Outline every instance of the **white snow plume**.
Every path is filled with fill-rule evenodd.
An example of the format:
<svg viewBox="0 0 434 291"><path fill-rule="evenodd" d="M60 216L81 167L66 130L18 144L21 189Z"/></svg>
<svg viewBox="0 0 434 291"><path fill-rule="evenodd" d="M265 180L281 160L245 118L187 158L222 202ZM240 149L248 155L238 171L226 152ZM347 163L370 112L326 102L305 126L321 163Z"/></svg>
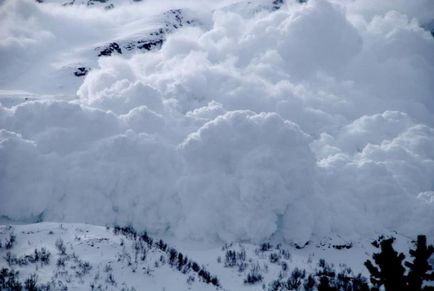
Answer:
<svg viewBox="0 0 434 291"><path fill-rule="evenodd" d="M240 240L245 239L262 240L269 237L278 230L279 220L290 223L297 218L290 208L303 206L303 201L314 201L315 159L308 145L309 138L293 123L283 120L275 113L255 114L249 111L233 111L220 116L206 124L196 132L190 134L180 146L181 152L187 164L186 176L181 178L179 185L180 198L186 217L179 230L182 234L191 233L198 237L217 235L224 240ZM288 237L303 240L303 229L309 229L312 225L299 224L293 228L285 229L292 234ZM311 218L317 207L313 202L303 215ZM219 228L218 233L213 230Z"/></svg>
<svg viewBox="0 0 434 291"><path fill-rule="evenodd" d="M1 60L0 97L8 98L0 108L0 214L16 220L33 219L130 224L157 233L198 240L263 240L274 236L300 244L319 237L337 235L355 239L387 230L409 235L424 233L434 237L434 183L434 38L422 26L433 19L430 1L364 1L288 1L278 10L271 1L262 0L253 2L219 1L211 5L189 1L164 1L157 7L149 1L119 5L110 10L15 0L1 3L0 56ZM137 51L98 58L94 48L114 41L134 39L159 27L165 9L180 9L194 15L198 22L166 33L162 47L143 53ZM86 77L75 77L69 69L80 65L91 67ZM11 95L10 90L27 90L34 101Z"/></svg>

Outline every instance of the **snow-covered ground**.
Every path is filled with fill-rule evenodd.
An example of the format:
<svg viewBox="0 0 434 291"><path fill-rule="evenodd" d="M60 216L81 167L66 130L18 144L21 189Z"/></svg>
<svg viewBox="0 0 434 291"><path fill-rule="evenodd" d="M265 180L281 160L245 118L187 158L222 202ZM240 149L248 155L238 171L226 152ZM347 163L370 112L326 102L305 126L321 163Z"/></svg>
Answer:
<svg viewBox="0 0 434 291"><path fill-rule="evenodd" d="M61 290L61 286L65 286L70 290L90 290L92 285L97 290L133 290L181 290L212 290L216 288L208 288L206 283L199 282L199 278L192 271L185 274L169 266L166 253L156 248L150 248L146 243L134 244L135 240L122 235L115 235L112 229L96 226L76 224L41 223L43 224L22 225L10 227L3 226L0 231L0 238L3 243L8 240L12 232L16 237L14 246L9 250L1 248L0 268L11 268L18 271L22 281L35 273L40 284L50 283L53 290ZM50 254L46 261L36 261L26 260L26 255L35 257L35 250L41 251L43 249ZM62 253L58 247L60 240L66 250ZM11 263L7 263L8 251L12 256ZM193 277L191 284L187 284L187 278ZM18 258L15 262L14 257Z"/></svg>
<svg viewBox="0 0 434 291"><path fill-rule="evenodd" d="M338 272L350 267L356 276L360 271L366 277L366 270L363 266L363 262L370 257L374 249L367 239L347 247L338 247L325 241L318 245L313 244L300 248L288 245L236 243L221 245L206 245L196 246L179 242L168 242L166 252L157 246L159 239L153 237L153 242L140 240L141 232L135 237L130 233L108 227L79 224L41 223L0 227L0 269L9 268L19 272L19 277L22 282L33 274L37 275L39 285L48 284L57 291L66 286L69 290L89 290L93 285L96 290L252 290L271 290L272 282L276 280L287 280L296 268L306 270L307 274L314 274L319 268L319 260L323 259ZM194 270L193 262L218 279L218 286L208 283ZM178 266L179 260L170 260L170 249L175 249L185 257L191 265ZM253 268L264 278L254 284L248 284L244 282ZM407 251L411 241L398 236L395 246ZM231 260L227 258L228 250L236 253L237 259ZM12 234L15 238L11 247L5 248ZM39 258L35 260L35 251L39 252ZM39 259L48 253L47 259Z"/></svg>
<svg viewBox="0 0 434 291"><path fill-rule="evenodd" d="M311 0L307 1L253 0L176 0L108 1L82 0L0 0L0 220L13 224L45 221L90 223L96 225L129 225L167 239L214 272L234 290L242 290L244 277L215 263L224 243L243 242L246 252L253 252L261 242L270 240L290 246L310 244L301 250L291 250L293 263L308 260L310 248L332 239L331 244L354 246L349 250L319 252L329 261L339 265L341 259L359 272L364 272L361 263L370 241L385 232L408 239L422 233L432 240L434 233L434 0ZM101 240L98 245L114 257L122 250L117 243L121 239L105 228L67 225L64 231L55 224L15 226L18 240L16 254L21 256L37 247L45 243L54 257L53 244L57 236L44 236L49 231L64 235L70 250L85 248L80 255L94 266L84 281L88 286L100 271L99 283L107 279L103 268L112 258L91 253L85 231ZM166 266L153 269L148 283L158 289L185 283L187 278ZM42 279L49 280L57 270L54 263L37 270ZM130 265L125 280L127 288L137 283ZM190 287L204 290L204 285L196 280ZM72 268L80 259L70 258L67 264ZM82 283L72 273L71 285ZM276 274L272 271L266 277L267 283ZM161 276L171 273L169 283ZM23 267L24 276L33 267Z"/></svg>

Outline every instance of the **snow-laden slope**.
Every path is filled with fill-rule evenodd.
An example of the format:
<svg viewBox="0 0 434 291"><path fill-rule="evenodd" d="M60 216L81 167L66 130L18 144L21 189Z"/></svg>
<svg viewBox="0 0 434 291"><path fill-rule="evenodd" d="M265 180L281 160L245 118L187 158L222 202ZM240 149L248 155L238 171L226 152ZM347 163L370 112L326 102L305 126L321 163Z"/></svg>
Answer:
<svg viewBox="0 0 434 291"><path fill-rule="evenodd" d="M286 282L296 269L305 270L306 274L301 283L310 274L314 276L327 265L334 271L353 278L360 272L367 275L362 263L371 255L373 248L366 239L355 244L339 245L324 241L319 244L310 244L301 249L288 245L275 245L268 243L253 245L245 243L233 243L222 246L212 245L198 247L180 242L167 243L139 234L128 228L114 228L77 224L43 223L0 227L0 269L19 271L18 280L22 282L33 274L37 274L37 280L40 287L49 285L54 290L218 290L288 290L286 289L273 289L274 282ZM401 237L394 245L407 251L410 241ZM245 282L249 274L261 275L261 279L253 284ZM326 259L326 264L321 267L319 263L320 259ZM207 281L204 272L208 273L211 280ZM9 245L11 237L15 237Z"/></svg>
<svg viewBox="0 0 434 291"><path fill-rule="evenodd" d="M0 2L0 127L0 215L16 221L77 221L98 224L130 224L155 234L185 239L217 241L259 241L271 238L301 244L336 235L356 241L365 236L392 230L407 236L423 233L434 236L434 81L434 38L426 28L434 17L433 1L309 1L305 4L294 1L165 1L116 2L112 10L80 4L63 6L61 1L38 2L22 0Z"/></svg>
<svg viewBox="0 0 434 291"><path fill-rule="evenodd" d="M207 283L190 267L185 266L180 270L174 265L170 265L169 255L154 244L115 232L109 228L78 224L65 224L45 223L41 224L8 227L3 225L0 230L0 241L4 244L0 250L0 269L5 268L19 272L19 278L22 282L33 274L37 275L39 284L49 285L50 290L216 290L215 286ZM16 238L11 248L7 249L6 244L10 239L11 235Z"/></svg>

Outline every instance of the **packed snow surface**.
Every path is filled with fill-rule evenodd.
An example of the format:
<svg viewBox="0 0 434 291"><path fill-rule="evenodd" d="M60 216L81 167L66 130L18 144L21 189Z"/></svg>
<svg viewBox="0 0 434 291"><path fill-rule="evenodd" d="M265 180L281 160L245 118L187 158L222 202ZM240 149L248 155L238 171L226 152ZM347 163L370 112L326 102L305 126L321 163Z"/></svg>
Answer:
<svg viewBox="0 0 434 291"><path fill-rule="evenodd" d="M275 237L300 244L329 235L355 239L389 230L411 237L421 232L434 237L434 37L428 29L434 20L434 2L430 0L334 1L311 0L306 3L271 1L165 1L109 1L103 5L97 1L56 1L2 0L0 8L0 216L13 221L63 221L99 224L129 224L152 233L184 239L216 241L259 241Z"/></svg>
<svg viewBox="0 0 434 291"><path fill-rule="evenodd" d="M354 278L360 273L366 279L367 271L362 264L376 250L367 239L353 244L336 246L327 241L323 241L319 244L310 244L301 249L284 244L265 243L257 245L246 243L230 243L222 245L215 244L206 246L196 247L190 244L167 242L155 237L144 236L129 228L118 228L88 225L84 224L46 223L7 226L0 224L0 269L4 279L4 268L18 272L17 280L23 282L33 274L37 274L38 286L43 290L41 285L47 286L52 290L138 290L220 290L225 291L258 290L278 290L272 286L275 281L287 281L297 269L306 271L306 277L310 275L317 277L323 271L318 262L323 259L333 272L343 274L347 277ZM394 244L395 248L407 254L408 249L414 245L406 238L398 237ZM244 283L245 279L252 273L262 275L258 283ZM217 279L217 286L207 281L200 270L204 270L212 277ZM279 290L296 290L283 287Z"/></svg>

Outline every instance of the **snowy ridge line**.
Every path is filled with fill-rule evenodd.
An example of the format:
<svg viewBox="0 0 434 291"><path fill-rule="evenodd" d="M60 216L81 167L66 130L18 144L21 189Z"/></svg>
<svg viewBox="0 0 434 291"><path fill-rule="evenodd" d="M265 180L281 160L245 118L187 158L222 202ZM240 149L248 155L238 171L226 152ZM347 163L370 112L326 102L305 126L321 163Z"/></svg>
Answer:
<svg viewBox="0 0 434 291"><path fill-rule="evenodd" d="M103 8L107 10L113 9L114 8L124 3L131 4L137 3L141 1L142 0L120 0L122 1L116 0L33 0L36 2L40 4L48 3L52 3L57 4L64 6L69 6L80 5L87 6L91 8L94 7Z"/></svg>
<svg viewBox="0 0 434 291"><path fill-rule="evenodd" d="M142 36L137 40L128 40L114 41L107 45L95 48L98 53L98 57L105 56L110 56L113 54L122 54L126 51L131 52L135 50L143 52L144 51L150 51L156 49L160 49L166 39L166 35L185 26L195 25L199 25L198 21L192 18L186 18L182 9L172 9L162 14L163 23L163 27L155 30L146 35Z"/></svg>
<svg viewBox="0 0 434 291"><path fill-rule="evenodd" d="M171 9L161 15L163 27L136 38L136 40L124 39L126 40L113 40L108 44L96 47L94 50L98 53L97 57L114 55L118 54L121 55L127 53L133 53L134 51L145 52L160 49L165 41L167 34L171 33L185 26L200 26L201 24L199 20L184 15L183 9ZM273 11L280 9L284 4L286 0L270 0L269 3L265 3L261 5L256 4L253 2L248 2L246 9L257 12L270 10ZM78 77L84 77L91 69L90 67L80 66L73 74ZM107 0L102 1L98 0L89 0L87 4L89 6L93 6L97 3L107 5ZM104 8L109 9L114 7L113 2ZM69 2L61 5L75 5L74 1ZM238 4L244 4L241 0ZM231 6L224 8L226 9L230 9ZM140 0L136 1L132 3L140 2Z"/></svg>

